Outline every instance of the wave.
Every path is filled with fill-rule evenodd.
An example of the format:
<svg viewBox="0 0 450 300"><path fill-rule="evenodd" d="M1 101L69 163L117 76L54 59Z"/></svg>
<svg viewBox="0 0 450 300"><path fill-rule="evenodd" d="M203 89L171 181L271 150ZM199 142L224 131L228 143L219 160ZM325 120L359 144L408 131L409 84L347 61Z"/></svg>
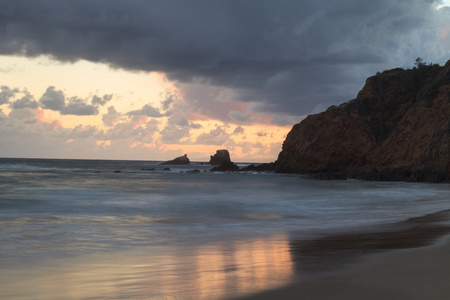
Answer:
<svg viewBox="0 0 450 300"><path fill-rule="evenodd" d="M0 170L9 171L16 171L18 172L22 171L31 172L48 171L52 171L55 169L46 167L40 167L32 165L24 164L20 163L14 164L9 163L5 164L0 164Z"/></svg>
<svg viewBox="0 0 450 300"><path fill-rule="evenodd" d="M87 169L65 168L60 168L53 166L38 166L29 164L21 163L8 163L4 164L0 164L0 172L14 172L27 173L31 172L40 173L95 173L95 172L99 173L103 173L102 171L94 169ZM110 170L107 172L111 172Z"/></svg>

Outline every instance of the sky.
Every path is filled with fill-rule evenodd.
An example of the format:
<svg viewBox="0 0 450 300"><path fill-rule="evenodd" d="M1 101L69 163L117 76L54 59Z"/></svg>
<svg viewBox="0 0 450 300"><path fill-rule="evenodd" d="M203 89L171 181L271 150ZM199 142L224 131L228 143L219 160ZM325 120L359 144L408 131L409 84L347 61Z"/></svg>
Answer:
<svg viewBox="0 0 450 300"><path fill-rule="evenodd" d="M412 68L418 56L426 63L445 63L450 57L450 1L414 0L323 0L309 1L279 0L195 0L129 0L0 0L0 157L166 160L185 154L193 161L206 161L218 149L228 149L235 162L270 162L275 160L291 127L308 116L355 98L367 78L379 71L397 67Z"/></svg>

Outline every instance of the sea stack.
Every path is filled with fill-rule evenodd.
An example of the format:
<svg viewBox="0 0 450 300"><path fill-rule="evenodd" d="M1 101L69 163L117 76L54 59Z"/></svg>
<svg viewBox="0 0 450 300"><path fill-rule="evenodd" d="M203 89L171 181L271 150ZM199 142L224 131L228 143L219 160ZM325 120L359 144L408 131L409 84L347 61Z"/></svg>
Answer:
<svg viewBox="0 0 450 300"><path fill-rule="evenodd" d="M172 160L161 163L161 165L189 165L190 163L190 161L186 154L183 154L185 155L176 158Z"/></svg>
<svg viewBox="0 0 450 300"><path fill-rule="evenodd" d="M404 70L400 68L382 72L367 79L366 83L355 99L341 105L330 107L327 111L310 116L294 126L287 136L275 165L277 172L321 174L325 177L352 177L372 180L394 180L439 182L450 181L450 61L444 66L419 64L416 68Z"/></svg>
<svg viewBox="0 0 450 300"><path fill-rule="evenodd" d="M217 150L215 155L211 156L210 159L209 163L212 165L220 165L224 162L228 163L231 162L230 155L228 151L229 150L223 149L221 150Z"/></svg>

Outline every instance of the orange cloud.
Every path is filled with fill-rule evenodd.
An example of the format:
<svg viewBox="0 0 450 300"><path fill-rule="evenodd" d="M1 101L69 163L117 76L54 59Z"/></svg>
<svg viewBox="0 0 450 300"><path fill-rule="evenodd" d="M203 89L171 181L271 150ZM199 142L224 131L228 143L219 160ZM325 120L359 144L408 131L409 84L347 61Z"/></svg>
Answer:
<svg viewBox="0 0 450 300"><path fill-rule="evenodd" d="M96 142L96 144L97 146L106 147L111 145L111 141L109 140L100 140Z"/></svg>
<svg viewBox="0 0 450 300"><path fill-rule="evenodd" d="M43 126L46 131L54 131L58 129L63 128L61 122L58 120L53 120L53 121L49 123L50 122L45 122L44 121Z"/></svg>

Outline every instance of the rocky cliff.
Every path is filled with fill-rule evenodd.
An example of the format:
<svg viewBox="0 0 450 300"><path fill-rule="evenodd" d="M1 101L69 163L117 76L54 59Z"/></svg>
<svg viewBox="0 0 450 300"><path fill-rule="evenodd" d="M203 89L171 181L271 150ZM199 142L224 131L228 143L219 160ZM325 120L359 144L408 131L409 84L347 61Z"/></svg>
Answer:
<svg viewBox="0 0 450 300"><path fill-rule="evenodd" d="M413 69L396 69L385 71L367 79L366 83L355 99L341 105L331 107L325 112L309 116L300 123L295 125L287 136L275 165L278 172L304 173L331 176L342 176L381 180L403 180L441 182L450 181L450 60L445 66L421 64Z"/></svg>

